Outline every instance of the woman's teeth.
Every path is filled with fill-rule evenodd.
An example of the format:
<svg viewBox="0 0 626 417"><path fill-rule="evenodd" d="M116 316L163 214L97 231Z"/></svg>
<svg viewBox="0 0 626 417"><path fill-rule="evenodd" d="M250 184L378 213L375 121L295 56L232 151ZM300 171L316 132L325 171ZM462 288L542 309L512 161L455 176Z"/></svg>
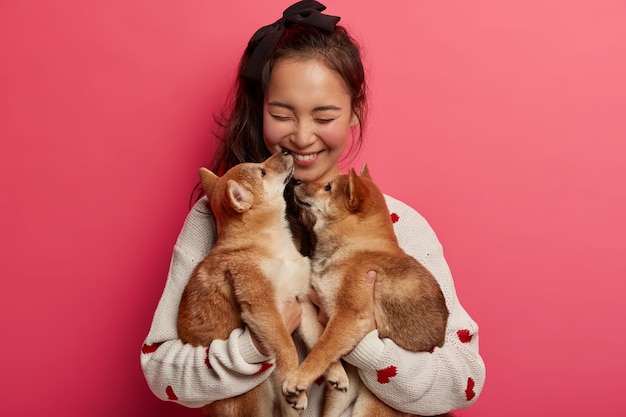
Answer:
<svg viewBox="0 0 626 417"><path fill-rule="evenodd" d="M293 153L293 158L303 162L309 161L313 159L317 156L317 153L309 154L304 155L300 154Z"/></svg>

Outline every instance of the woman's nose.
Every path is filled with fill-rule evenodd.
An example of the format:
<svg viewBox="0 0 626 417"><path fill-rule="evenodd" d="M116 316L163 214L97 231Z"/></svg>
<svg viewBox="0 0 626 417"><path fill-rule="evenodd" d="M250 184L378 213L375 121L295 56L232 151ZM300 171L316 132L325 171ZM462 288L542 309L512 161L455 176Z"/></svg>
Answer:
<svg viewBox="0 0 626 417"><path fill-rule="evenodd" d="M316 138L314 128L311 124L302 123L297 125L291 137L291 141L300 149L304 149L316 141Z"/></svg>

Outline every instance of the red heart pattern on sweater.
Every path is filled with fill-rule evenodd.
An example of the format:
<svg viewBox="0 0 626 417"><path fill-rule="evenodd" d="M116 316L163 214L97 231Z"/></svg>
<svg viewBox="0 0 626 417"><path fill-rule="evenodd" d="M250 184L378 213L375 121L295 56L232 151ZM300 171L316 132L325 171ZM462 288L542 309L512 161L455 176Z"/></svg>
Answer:
<svg viewBox="0 0 626 417"><path fill-rule="evenodd" d="M149 344L145 344L143 345L141 350L143 354L149 354L155 352L162 343L161 341L161 343Z"/></svg>
<svg viewBox="0 0 626 417"><path fill-rule="evenodd" d="M390 380L392 378L396 376L397 374L397 368L394 366L390 366L386 368L381 370L377 370L377 379L380 384L387 384Z"/></svg>
<svg viewBox="0 0 626 417"><path fill-rule="evenodd" d="M178 398L174 392L173 388L171 386L167 386L166 389L166 393L169 400L173 401L177 401L178 399Z"/></svg>
<svg viewBox="0 0 626 417"><path fill-rule="evenodd" d="M395 223L399 221L399 216L395 213L391 213L391 219L392 223Z"/></svg>
<svg viewBox="0 0 626 417"><path fill-rule="evenodd" d="M457 331L457 335L459 339L462 343L469 343L472 339L472 335L471 335L469 330L465 329L463 330L459 330Z"/></svg>
<svg viewBox="0 0 626 417"><path fill-rule="evenodd" d="M474 380L470 377L467 382L467 387L465 391L467 401L471 401L475 396L476 394L474 390L474 384L475 386Z"/></svg>
<svg viewBox="0 0 626 417"><path fill-rule="evenodd" d="M268 362L264 362L261 364L261 368L256 373L256 374L260 374L264 372L266 370L273 366L271 363Z"/></svg>
<svg viewBox="0 0 626 417"><path fill-rule="evenodd" d="M209 369L213 369L212 368L209 361L209 349L207 346L206 351L205 364Z"/></svg>

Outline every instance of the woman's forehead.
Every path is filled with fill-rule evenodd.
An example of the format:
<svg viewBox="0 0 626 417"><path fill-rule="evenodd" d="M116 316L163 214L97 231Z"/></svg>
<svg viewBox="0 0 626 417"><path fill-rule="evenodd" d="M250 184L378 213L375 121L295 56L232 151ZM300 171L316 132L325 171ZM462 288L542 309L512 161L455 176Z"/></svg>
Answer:
<svg viewBox="0 0 626 417"><path fill-rule="evenodd" d="M276 63L272 70L268 87L267 102L277 102L290 105L296 105L291 101L302 102L315 102L315 106L328 106L333 105L338 106L346 100L351 100L343 79L320 59L283 59Z"/></svg>

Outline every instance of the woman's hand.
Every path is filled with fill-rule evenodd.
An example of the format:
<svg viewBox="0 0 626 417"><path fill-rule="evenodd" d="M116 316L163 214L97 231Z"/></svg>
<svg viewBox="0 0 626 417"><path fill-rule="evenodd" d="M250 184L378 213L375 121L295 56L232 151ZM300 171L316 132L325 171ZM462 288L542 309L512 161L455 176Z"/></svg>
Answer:
<svg viewBox="0 0 626 417"><path fill-rule="evenodd" d="M312 288L309 292L308 296L312 303L318 307L318 321L325 327L327 323L329 318L325 311L321 308L318 296L316 292ZM377 276L375 271L369 271L366 276L364 282L368 289L371 294L372 300L374 296L374 284ZM370 313L371 320L366 334L369 333L377 328L373 308L373 302L372 305L372 309Z"/></svg>
<svg viewBox="0 0 626 417"><path fill-rule="evenodd" d="M296 298L294 298L285 303L283 308L282 315L283 321L290 335L294 331L300 326L301 322L301 317L302 309ZM268 352L266 352L264 347L253 332L251 332L251 338L253 343L259 352L264 355L268 357Z"/></svg>
<svg viewBox="0 0 626 417"><path fill-rule="evenodd" d="M287 329L290 334L294 331L299 327L301 323L301 319L302 309L297 299L294 297L284 305L283 314L283 321Z"/></svg>
<svg viewBox="0 0 626 417"><path fill-rule="evenodd" d="M311 289L308 293L308 297L311 302L317 307L318 313L318 321L325 327L327 323L329 318L325 311L320 307L320 303L317 292L313 289Z"/></svg>

